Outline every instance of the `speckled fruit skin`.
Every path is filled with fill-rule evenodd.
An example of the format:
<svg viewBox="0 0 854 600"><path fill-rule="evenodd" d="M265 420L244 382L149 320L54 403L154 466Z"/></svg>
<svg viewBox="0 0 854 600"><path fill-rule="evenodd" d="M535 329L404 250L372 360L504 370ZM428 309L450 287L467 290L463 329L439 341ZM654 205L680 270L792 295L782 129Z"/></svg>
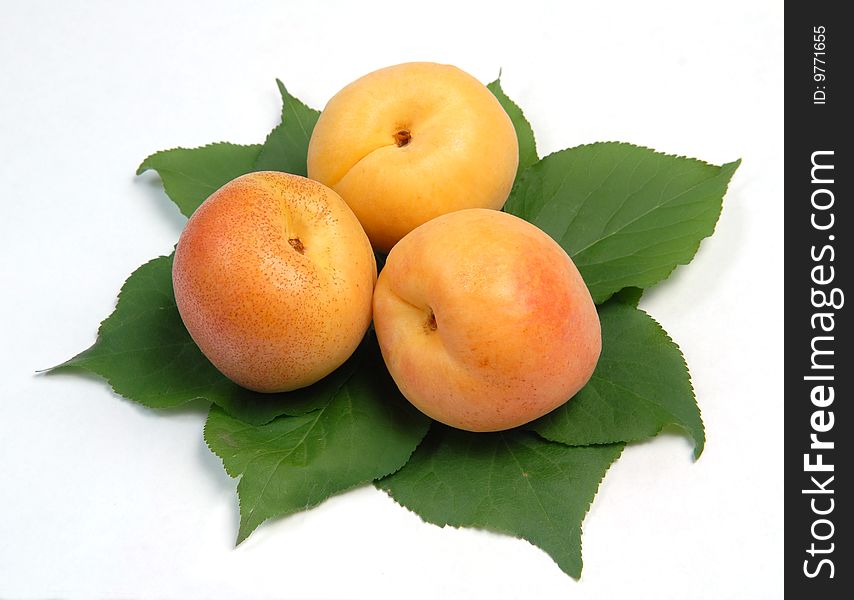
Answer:
<svg viewBox="0 0 854 600"><path fill-rule="evenodd" d="M288 391L312 384L342 364L354 351L370 324L372 291L376 278L376 264L370 243L354 214L337 194L321 184L302 177L278 172L257 172L238 177L212 194L192 215L177 245L172 273L177 306L186 327L202 351L221 372L241 386L260 392Z"/></svg>
<svg viewBox="0 0 854 600"><path fill-rule="evenodd" d="M308 176L335 189L356 213L375 248L385 253L409 231L437 216L460 209L477 207L499 209L507 199L518 167L518 142L512 122L492 93L475 78L454 66L422 62L401 64L373 72L346 86L328 102L314 129L308 151Z"/></svg>
<svg viewBox="0 0 854 600"><path fill-rule="evenodd" d="M442 216L415 229L393 248L379 277L374 296L374 323L386 365L404 396L426 415L453 427L473 431L498 431L522 425L547 413L567 401L589 380L601 351L601 335L597 312L588 290L574 264L560 246L538 228L514 216L493 210L469 209Z"/></svg>

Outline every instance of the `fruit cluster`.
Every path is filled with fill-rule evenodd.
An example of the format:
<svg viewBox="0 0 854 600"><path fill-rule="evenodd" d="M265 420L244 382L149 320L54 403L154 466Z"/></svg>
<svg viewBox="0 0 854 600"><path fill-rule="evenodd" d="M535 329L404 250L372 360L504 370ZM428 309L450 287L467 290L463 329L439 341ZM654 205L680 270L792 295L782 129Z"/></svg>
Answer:
<svg viewBox="0 0 854 600"><path fill-rule="evenodd" d="M238 177L212 194L191 216L176 249L172 276L179 313L197 346L223 374L244 387L261 392L287 391L311 385L336 369L354 352L372 320L387 368L406 399L427 415L450 426L472 431L496 431L519 426L554 410L581 389L592 375L601 350L599 319L588 289L567 253L545 233L524 220L500 211L512 187L518 164L518 144L511 120L486 86L454 66L412 62L375 71L346 86L328 102L314 129L308 151L308 178L268 170ZM374 251L388 255L378 277Z"/></svg>

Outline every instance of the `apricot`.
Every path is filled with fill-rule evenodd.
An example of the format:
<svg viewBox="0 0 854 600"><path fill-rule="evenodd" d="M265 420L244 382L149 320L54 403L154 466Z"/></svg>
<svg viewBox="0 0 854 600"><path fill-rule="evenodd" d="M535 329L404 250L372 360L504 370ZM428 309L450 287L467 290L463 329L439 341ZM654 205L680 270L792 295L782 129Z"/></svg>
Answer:
<svg viewBox="0 0 854 600"><path fill-rule="evenodd" d="M336 193L320 183L302 177L276 172L257 172L238 177L213 193L191 216L176 248L172 273L176 302L184 324L200 349L223 374L241 386L260 392L288 391L314 383L341 365L354 351L370 324L372 291L376 278L376 265L371 245L354 214Z"/></svg>
<svg viewBox="0 0 854 600"><path fill-rule="evenodd" d="M329 186L340 194L356 214L376 249L386 252L409 231L439 215L466 208L501 208L506 200L515 177L518 164L518 143L511 120L491 92L475 78L454 66L423 62L401 64L372 72L346 86L329 101L316 124L309 144L307 162L308 176Z"/></svg>
<svg viewBox="0 0 854 600"><path fill-rule="evenodd" d="M590 379L602 348L598 315L586 285L567 253L550 237L530 223L506 213L483 209L467 209L441 216L413 230L392 249L377 282L374 295L374 323L382 353L391 374L404 396L416 407L434 419L451 426L472 431L498 431L518 426L544 415L569 400Z"/></svg>

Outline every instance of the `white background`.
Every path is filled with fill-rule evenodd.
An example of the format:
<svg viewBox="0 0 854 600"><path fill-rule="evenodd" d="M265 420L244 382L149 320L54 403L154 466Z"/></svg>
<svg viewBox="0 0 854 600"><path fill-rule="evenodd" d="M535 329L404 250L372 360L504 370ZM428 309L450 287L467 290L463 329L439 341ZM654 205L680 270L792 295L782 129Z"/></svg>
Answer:
<svg viewBox="0 0 854 600"><path fill-rule="evenodd" d="M782 596L782 3L737 0L624 2L341 2L16 2L0 0L0 411L0 597L5 598L696 598L778 598ZM697 257L641 301L680 344L691 367L708 434L706 453L694 463L688 440L672 434L631 446L608 474L584 526L584 573L577 583L561 572L546 554L524 541L478 531L429 526L370 486L336 497L309 512L266 524L238 549L233 547L238 521L235 485L202 442L203 409L196 407L161 415L116 397L97 378L34 375L88 347L124 279L138 264L170 251L185 221L165 196L155 174L133 177L138 162L154 150L219 141L259 142L278 121L279 99L273 78L280 77L297 96L318 108L343 85L377 67L418 59L454 63L487 83L503 68L503 85L532 121L541 154L597 139L628 141L720 163L742 157L715 236L704 242Z"/></svg>

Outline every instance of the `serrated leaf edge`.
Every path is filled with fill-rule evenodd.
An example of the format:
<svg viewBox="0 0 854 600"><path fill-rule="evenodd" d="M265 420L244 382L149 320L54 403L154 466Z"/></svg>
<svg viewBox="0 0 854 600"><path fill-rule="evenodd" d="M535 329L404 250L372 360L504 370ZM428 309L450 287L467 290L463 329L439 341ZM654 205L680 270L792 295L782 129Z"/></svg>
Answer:
<svg viewBox="0 0 854 600"><path fill-rule="evenodd" d="M665 153L649 147L628 142L610 141L601 141L583 144L555 151L545 156L524 170L519 176L513 187L513 190L528 177L529 173L549 157L584 148L590 148L598 146L626 146L651 152L657 155L664 157L690 161L707 167L711 167L723 170L732 167L732 172L724 187L719 207L715 212L715 217L710 232L695 243L688 247L690 251L690 255L686 260L677 261L658 281L646 286L633 285L629 287L638 287L643 290L653 287L668 279L678 267L686 265L693 261L703 241L715 233L723 208L723 200L726 196L734 174L742 162L741 158L721 165L716 165L696 158L683 155ZM618 290L606 296L594 299L597 305L605 304Z"/></svg>
<svg viewBox="0 0 854 600"><path fill-rule="evenodd" d="M573 447L580 447L606 445L620 443L624 444L642 441L654 438L667 426L675 426L683 431L694 443L694 461L698 460L705 447L705 424L702 417L702 411L698 402L692 376L683 352L680 346L654 317L644 310L635 306L634 309L645 314L657 329L664 337L677 350L681 364L688 376L688 383L692 399L698 413L700 423L701 435L700 439L695 438L693 432L682 424L672 421L665 423L658 427L652 435L620 440L600 441L589 444L571 444L561 440L549 437L534 428L526 429L547 441ZM572 402L571 398L566 402Z"/></svg>
<svg viewBox="0 0 854 600"><path fill-rule="evenodd" d="M339 489L325 498L313 503L307 503L301 510L308 510L321 504L332 497L369 484L389 476L403 468L409 461L416 450L421 444L429 431L430 427L428 426L419 440L398 467L369 479L364 480L347 487ZM296 513L297 511L280 513L268 517L256 527L242 535L243 505L239 494L237 494L238 500L238 512L241 520L235 545L238 546L244 541L259 527L268 521L285 517ZM208 437L208 429L209 419L206 419L203 428L203 439L209 451L217 457L226 473L232 478L240 481L244 472L234 473L227 467L223 458L211 447ZM210 410L221 410L232 419L239 420L229 415L223 408L213 404ZM317 418L319 419L321 413L332 401L328 405L305 414L318 413ZM355 374L355 371L342 384L336 392L336 396L344 386ZM281 415L275 418L299 418L304 415L294 417L287 415ZM259 426L269 425L269 422ZM255 426L249 425L250 428Z"/></svg>
<svg viewBox="0 0 854 600"><path fill-rule="evenodd" d="M113 310L99 325L95 342L87 348L64 362L40 371L47 374L58 373L68 370L80 370L94 374L107 383L115 395L150 409L157 410L176 408L198 400L210 401L203 396L196 396L185 399L178 403L157 407L153 407L140 400L126 396L116 389L113 378L104 375L93 369L82 364L78 364L74 361L83 360L86 354L96 346L102 334L102 330L106 323L115 313L122 298L126 291L126 284L138 271L159 260L170 258L172 254L167 255L161 255L149 260L138 267L126 278L117 295Z"/></svg>
<svg viewBox="0 0 854 600"><path fill-rule="evenodd" d="M652 152L652 153L670 158L674 158L686 160L701 164L701 165L721 169L733 165L735 170L742 162L741 158L719 165L702 160L698 158L685 155L665 152L640 144L629 142L614 140L605 140L585 143L554 151L540 158L540 161L531 166L532 167L550 157L559 154L584 148L599 146L627 146Z"/></svg>
<svg viewBox="0 0 854 600"><path fill-rule="evenodd" d="M218 141L194 147L185 147L181 146L160 150L150 154L140 163L135 173L138 176L149 170L154 170L158 172L161 170L156 167L146 164L153 158L159 155L180 150L187 151L206 149L213 147L226 146L240 147L248 149L254 147L261 148L262 144L239 144L226 141ZM163 169L168 172L182 174L181 172L170 169Z"/></svg>
<svg viewBox="0 0 854 600"><path fill-rule="evenodd" d="M580 579L583 568L583 524L589 512L593 502L598 495L602 482L613 464L621 457L625 447L625 443L592 444L589 446L622 446L619 451L604 469L596 485L596 490L586 505L579 526L579 534L582 544L578 573L570 573L561 568L556 559L547 551L533 542L513 532L481 524L454 525L446 521L441 523L427 519L418 512L408 507L395 497L391 490L379 485L380 480L375 480L374 484L376 488L387 494L397 505L419 517L425 523L443 528L448 527L458 529L471 528L502 535L506 535L525 542L543 552L563 571L576 580ZM555 443L570 448L577 447L549 440L539 435L546 443Z"/></svg>
<svg viewBox="0 0 854 600"><path fill-rule="evenodd" d="M534 153L537 160L520 171L517 175L517 179L521 178L522 173L526 172L529 168L536 164L545 157L540 157L537 140L536 133L527 116L518 103L507 95L501 84L502 69L499 69L498 77L487 85L487 87L495 83L502 94L516 109L518 109L524 121L528 126L531 132L532 139L534 143ZM519 181L514 181L514 187L517 182Z"/></svg>

